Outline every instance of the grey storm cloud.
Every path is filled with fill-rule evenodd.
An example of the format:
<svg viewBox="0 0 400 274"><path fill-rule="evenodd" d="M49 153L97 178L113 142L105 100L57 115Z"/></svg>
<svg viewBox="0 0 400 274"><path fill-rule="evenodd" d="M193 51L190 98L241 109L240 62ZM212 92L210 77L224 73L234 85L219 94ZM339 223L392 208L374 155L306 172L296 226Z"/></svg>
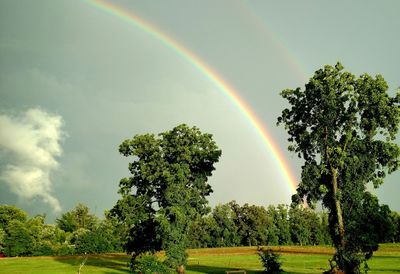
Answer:
<svg viewBox="0 0 400 274"><path fill-rule="evenodd" d="M52 207L53 211L58 213L62 210L59 201L52 194L52 183L50 179L50 173L58 168L59 164L57 159L62 153L60 142L64 135L62 131L63 120L61 116L50 114L45 111L38 108L31 108L24 112L14 115L4 114L0 115L0 146L3 156L0 178L1 182L7 184L10 190L16 194L20 199L27 199L38 198Z"/></svg>

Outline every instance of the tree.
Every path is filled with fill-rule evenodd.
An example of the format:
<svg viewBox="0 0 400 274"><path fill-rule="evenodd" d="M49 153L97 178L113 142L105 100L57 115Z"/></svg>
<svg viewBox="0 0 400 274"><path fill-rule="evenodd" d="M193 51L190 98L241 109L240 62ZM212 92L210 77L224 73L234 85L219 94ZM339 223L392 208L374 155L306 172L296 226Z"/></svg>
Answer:
<svg viewBox="0 0 400 274"><path fill-rule="evenodd" d="M107 253L111 252L120 251L119 247L120 243L119 235L114 235L117 231L110 221L106 219L102 221L95 227L91 231L83 228L78 229L74 234L73 240L75 247L75 252L78 254L94 254Z"/></svg>
<svg viewBox="0 0 400 274"><path fill-rule="evenodd" d="M391 234L390 235L390 239L386 241L395 242L400 242L400 214L397 212L393 211L392 213L391 211L391 219L393 226L393 230Z"/></svg>
<svg viewBox="0 0 400 274"><path fill-rule="evenodd" d="M85 205L80 203L75 206L74 209L61 215L61 217L56 219L57 226L66 232L73 232L81 228L90 230L94 228L99 222L98 218L94 215L90 213L90 209Z"/></svg>
<svg viewBox="0 0 400 274"><path fill-rule="evenodd" d="M28 216L27 213L20 209L14 206L10 205L0 205L0 229L5 229L10 221L13 220L19 220L20 222L24 222L26 221Z"/></svg>
<svg viewBox="0 0 400 274"><path fill-rule="evenodd" d="M236 246L240 243L240 239L238 234L237 227L235 224L233 211L232 210L230 204L221 204L216 206L213 210L212 215L213 220L214 218L215 224L213 231L213 235L215 239L215 246L222 247L232 246Z"/></svg>
<svg viewBox="0 0 400 274"><path fill-rule="evenodd" d="M166 251L166 264L173 268L186 264L186 255L185 250L188 245L188 234L192 220L209 212L206 197L212 192L212 188L207 182L221 153L214 141L211 134L204 134L196 127L191 128L183 124L156 136L152 134L137 135L130 139L124 141L119 148L119 152L126 157L132 156L133 162L129 164L129 169L132 175L130 178L125 178L120 181L119 192L122 197L110 212L117 217L129 227L129 234L125 248L129 252L133 252L133 259L141 253L158 251L162 249Z"/></svg>
<svg viewBox="0 0 400 274"><path fill-rule="evenodd" d="M269 229L268 234L268 243L271 244L286 245L291 243L291 238L290 225L288 217L288 205L279 204L277 207L270 205L267 210L267 215L272 219L273 223Z"/></svg>
<svg viewBox="0 0 400 274"><path fill-rule="evenodd" d="M4 249L6 256L24 256L32 254L32 246L34 243L34 238L32 237L28 227L27 228L26 224L18 220L11 220L5 230L6 234L4 240L5 249Z"/></svg>
<svg viewBox="0 0 400 274"><path fill-rule="evenodd" d="M293 243L296 243L300 245L309 245L311 242L311 235L312 231L311 226L310 214L307 214L306 210L305 210L300 207L292 207L289 211L289 219L291 236Z"/></svg>
<svg viewBox="0 0 400 274"><path fill-rule="evenodd" d="M334 260L339 268L347 273L358 273L361 262L367 259L377 247L371 239L371 245L359 242L355 243L353 238L361 225L357 220L365 213L372 213L363 205L376 207L366 189L367 183L372 183L376 187L383 183L384 176L398 169L400 149L394 142L400 119L400 93L391 98L387 92L388 86L382 76L378 75L374 78L366 74L356 77L351 73L343 71L343 66L339 63L334 67L328 65L317 71L306 85L303 92L300 88L283 90L281 94L290 104L291 108L284 109L278 120L278 124L283 123L289 134L290 150L305 160L302 169L301 181L293 198L293 202L300 203L305 200L312 207L317 200L322 200L323 204L329 211L330 233L336 249Z"/></svg>
<svg viewBox="0 0 400 274"><path fill-rule="evenodd" d="M4 229L0 228L0 253L3 253L4 251L4 247L5 245L4 240L6 236L6 231L5 233Z"/></svg>
<svg viewBox="0 0 400 274"><path fill-rule="evenodd" d="M193 221L190 227L188 238L188 242L190 243L189 248L199 248L214 247L218 246L217 242L219 238L217 233L215 232L220 230L219 229L215 220L212 216L204 216L197 219Z"/></svg>

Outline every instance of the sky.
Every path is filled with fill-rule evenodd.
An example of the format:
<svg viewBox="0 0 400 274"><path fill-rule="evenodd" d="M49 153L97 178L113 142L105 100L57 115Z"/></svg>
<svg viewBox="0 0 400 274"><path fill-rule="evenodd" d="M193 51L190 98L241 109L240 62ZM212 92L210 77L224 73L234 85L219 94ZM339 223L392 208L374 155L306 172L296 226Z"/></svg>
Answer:
<svg viewBox="0 0 400 274"><path fill-rule="evenodd" d="M240 107L203 71L188 58L171 46L171 42L188 51L206 66L214 71L251 110L275 145L291 175L298 181L302 161L287 150L287 135L283 127L276 127L276 119L287 105L279 94L283 89L302 87L318 68L340 61L347 70L355 74L382 74L388 83L391 95L400 85L398 75L400 60L400 23L398 19L399 1L245 1L241 0L203 1L104 1L152 26L159 36L88 1L59 0L21 1L1 0L0 5L0 203L15 204L33 215L45 213L52 220L78 203L86 203L97 216L111 208L119 197L117 193L119 180L130 175L127 168L129 160L118 153L118 146L124 140L138 134L164 132L183 122L211 134L223 153L210 180L214 192L209 198L211 206L232 201L260 205L289 203L293 190L274 153ZM399 211L400 171L389 176L376 193L382 202ZM159 38L168 37L169 43Z"/></svg>

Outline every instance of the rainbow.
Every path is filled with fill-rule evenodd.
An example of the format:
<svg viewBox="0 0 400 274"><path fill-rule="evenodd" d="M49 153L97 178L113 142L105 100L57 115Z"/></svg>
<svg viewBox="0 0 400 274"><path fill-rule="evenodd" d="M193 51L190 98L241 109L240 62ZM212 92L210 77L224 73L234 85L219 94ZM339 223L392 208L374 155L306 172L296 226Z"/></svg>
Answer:
<svg viewBox="0 0 400 274"><path fill-rule="evenodd" d="M253 7L251 1L235 1L235 3L238 7L244 17L249 21L250 21L255 28L266 37L268 37L268 42L272 42L273 45L282 52L281 56L285 61L292 69L293 72L295 72L295 75L301 83L305 83L308 80L304 71L308 71L304 67L288 48L288 46L279 38L279 34L273 31L264 21L259 15L259 11L257 8Z"/></svg>
<svg viewBox="0 0 400 274"><path fill-rule="evenodd" d="M266 147L272 154L277 166L284 176L290 191L293 193L296 191L297 183L283 155L278 146L268 132L263 124L250 107L239 95L239 93L231 86L215 71L197 56L181 44L158 29L146 21L136 15L130 11L128 12L121 8L111 3L101 0L89 0L86 2L95 7L119 18L131 24L147 33L164 45L172 50L192 65L203 74L235 105L251 124L262 139Z"/></svg>

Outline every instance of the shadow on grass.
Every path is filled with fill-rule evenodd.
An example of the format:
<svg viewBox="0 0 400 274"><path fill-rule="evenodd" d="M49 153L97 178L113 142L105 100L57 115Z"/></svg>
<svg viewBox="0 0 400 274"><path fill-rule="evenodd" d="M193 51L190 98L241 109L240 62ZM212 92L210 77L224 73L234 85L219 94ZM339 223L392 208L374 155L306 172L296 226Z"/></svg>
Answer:
<svg viewBox="0 0 400 274"><path fill-rule="evenodd" d="M246 272L246 274L250 274L263 273L262 271L258 271L234 268L220 267L216 266L196 265L190 265L188 266L187 267L187 271L194 271L202 273L219 274L225 274L227 270L228 271L241 270L245 270Z"/></svg>
<svg viewBox="0 0 400 274"><path fill-rule="evenodd" d="M103 254L101 255L89 255L82 269L83 271L87 267L91 266L96 267L108 269L112 269L114 272L101 272L104 273L131 273L128 265L130 258L129 256L122 254ZM55 257L56 261L76 267L77 272L80 265L85 259L85 254L80 256L62 257Z"/></svg>
<svg viewBox="0 0 400 274"><path fill-rule="evenodd" d="M226 274L226 271L242 270L246 270L246 274L258 274L265 273L264 271L258 270L260 271L252 270L248 270L245 268L237 269L239 268L231 268L214 266L198 265L190 265L187 267L187 271L195 271L200 273L209 274ZM283 274L304 274L304 272L296 272L290 271L292 272L285 272L284 270Z"/></svg>

